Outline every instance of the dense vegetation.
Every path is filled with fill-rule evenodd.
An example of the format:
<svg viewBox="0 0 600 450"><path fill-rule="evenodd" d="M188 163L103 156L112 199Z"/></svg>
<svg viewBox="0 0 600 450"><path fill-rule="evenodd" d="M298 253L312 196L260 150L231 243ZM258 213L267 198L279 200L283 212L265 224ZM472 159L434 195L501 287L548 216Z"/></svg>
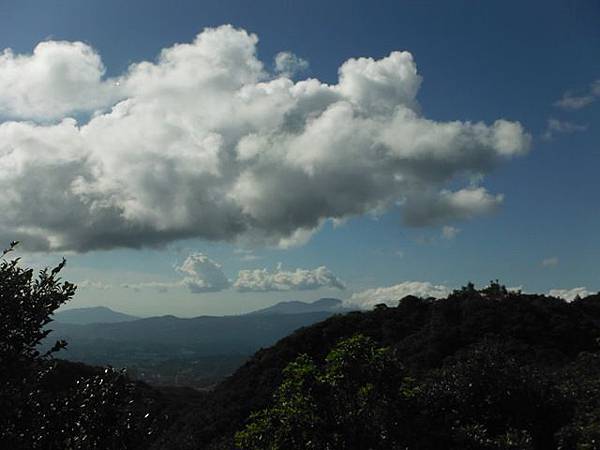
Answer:
<svg viewBox="0 0 600 450"><path fill-rule="evenodd" d="M153 438L153 419L144 408L150 401L138 397L135 386L121 373L108 368L103 370L81 367L60 366L51 356L66 345L65 341L57 341L51 349L43 353L38 350L40 343L49 332L43 327L50 322L51 314L74 295L76 286L60 280L59 274L65 264L65 260L52 270L42 270L36 279L32 270L20 268L17 258L9 262L5 257L17 243L12 243L11 247L4 251L0 265L0 411L0 438L3 448L18 449L103 449L131 447L150 442Z"/></svg>
<svg viewBox="0 0 600 450"><path fill-rule="evenodd" d="M208 393L168 388L155 388L132 382L121 372L58 361L52 356L66 344L59 341L48 354L39 352L39 344L45 337L52 312L73 296L76 288L58 277L64 263L35 277L31 270L20 268L17 260L0 262L0 439L6 448L233 448L388 449L600 449L600 296L596 295L568 303L556 298L508 292L496 282L481 291L469 285L442 300L406 297L395 307L378 306L374 311L340 314L296 332L268 348L259 351L233 375Z"/></svg>
<svg viewBox="0 0 600 450"><path fill-rule="evenodd" d="M478 291L471 284L442 300L407 297L392 309L381 305L373 311L336 316L297 332L268 349L262 350L212 393L210 414L199 410L190 415L187 429L198 447L232 448L234 429L238 427L237 443L243 448L353 448L353 442L368 442L367 448L413 448L417 449L486 448L586 449L600 448L600 368L598 340L600 336L600 296L596 295L570 303L551 297L510 292L493 282L488 288ZM331 384L339 375L347 381L341 385ZM374 354L383 364L373 364ZM311 427L289 425L309 423ZM357 344L360 352L350 351Z"/></svg>

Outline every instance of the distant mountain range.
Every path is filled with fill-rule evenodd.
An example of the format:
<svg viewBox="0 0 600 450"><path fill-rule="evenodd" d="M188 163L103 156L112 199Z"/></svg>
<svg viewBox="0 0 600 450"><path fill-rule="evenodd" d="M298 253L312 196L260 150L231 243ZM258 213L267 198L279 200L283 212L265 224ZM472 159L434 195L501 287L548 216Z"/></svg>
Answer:
<svg viewBox="0 0 600 450"><path fill-rule="evenodd" d="M83 325L95 323L113 323L133 321L140 319L138 317L115 311L107 307L100 306L96 307L92 307L68 309L56 313L53 318L57 322Z"/></svg>
<svg viewBox="0 0 600 450"><path fill-rule="evenodd" d="M192 318L180 318L170 315L146 318L140 318L101 307L71 309L57 313L48 327L51 331L44 346L49 346L59 338L68 341L68 348L60 352L60 358L92 364L131 368L144 380L156 383L175 384L179 382L199 387L211 384L229 374L258 349L269 346L298 329L323 320L335 314L349 311L339 299L323 298L311 303L296 301L283 302L251 313L235 316L203 316Z"/></svg>
<svg viewBox="0 0 600 450"><path fill-rule="evenodd" d="M325 357L337 343L358 334L374 339L378 346L390 348L406 368L406 373L390 373L388 377L399 376L413 383L403 401L423 394L425 408L408 409L402 420L411 425L394 424L406 431L407 439L415 439L415 445L389 446L374 439L372 448L466 449L462 435L456 435L457 424L488 421L496 426L510 427L519 420L524 428L540 424L537 440L543 434L550 436L550 445L516 445L512 448L558 448L553 442L554 430L574 419L572 401L597 405L597 390L580 386L598 386L600 371L598 344L600 337L600 295L595 295L569 303L556 298L489 289L480 291L464 289L437 301L409 296L401 300L396 307L384 307L336 316L297 331L271 347L259 351L232 375L210 392L205 402L190 407L184 417L185 424L175 423L165 434L169 439L153 448L225 448L222 442L232 442L234 433L244 427L252 411L259 411L272 404L276 390L284 378L284 369L300 355L308 355L315 364L300 377L298 367L294 373L300 378L284 392L303 392L302 380L310 380L311 396L329 395L325 389L319 390L319 381L310 379L318 368L326 366ZM336 370L346 374L340 384L362 389L365 374L374 369L362 367L355 363ZM377 391L380 380L368 385L377 396L363 402L371 415L389 409L381 406L388 393ZM315 414L309 420L323 412L303 408L313 404L302 399L288 407L299 414ZM493 448L481 441L478 433L476 443L467 448ZM438 376L437 384L415 389L416 383L428 383ZM406 408L407 403L388 403L389 408ZM343 397L350 407L355 407L357 400ZM430 427L434 424L443 424L443 433ZM581 415L590 416L591 409L583 409ZM279 412L264 417L280 419ZM580 388L581 398L570 393ZM422 420L423 414L432 414L432 419ZM600 421L586 418L596 427ZM557 382L569 387L561 391ZM533 397L537 403L530 408ZM566 430L577 429L570 424ZM471 412L478 407L479 415ZM503 444L494 448L509 448Z"/></svg>
<svg viewBox="0 0 600 450"><path fill-rule="evenodd" d="M289 301L281 302L266 308L251 312L247 315L290 314L295 314L312 312L325 311L339 313L351 311L352 309L344 307L342 300L334 298L322 298L310 303L299 301Z"/></svg>
<svg viewBox="0 0 600 450"><path fill-rule="evenodd" d="M69 343L68 349L60 356L92 363L116 364L120 358L139 358L155 360L165 357L172 358L187 358L203 356L230 354L250 354L261 347L268 346L297 329L317 322L333 314L327 311L305 313L272 315L264 314L232 316L204 316L192 318L180 318L173 316L153 317L124 322L79 324L65 323L56 321L49 324L49 328L53 330L49 336L49 340L64 339Z"/></svg>
<svg viewBox="0 0 600 450"><path fill-rule="evenodd" d="M61 323L83 325L105 323L110 323L131 322L142 318L135 316L115 311L107 307L101 306L96 307L90 307L67 309L59 312L54 315L54 320ZM328 311L326 312L339 313L348 312L355 309L345 307L342 300L334 298L321 298L313 302L291 301L283 301L271 306L248 313L246 315L297 314Z"/></svg>

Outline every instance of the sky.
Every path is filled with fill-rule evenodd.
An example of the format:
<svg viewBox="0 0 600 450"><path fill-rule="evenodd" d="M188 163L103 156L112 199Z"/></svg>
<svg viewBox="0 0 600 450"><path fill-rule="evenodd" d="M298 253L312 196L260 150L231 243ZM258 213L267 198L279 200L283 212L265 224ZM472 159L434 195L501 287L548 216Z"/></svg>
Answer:
<svg viewBox="0 0 600 450"><path fill-rule="evenodd" d="M0 5L0 204L0 239L21 241L18 251L24 262L38 268L68 259L64 277L80 286L69 307L101 305L141 316L168 314L183 316L239 314L282 301L335 297L366 308L383 301L392 304L407 293L440 297L472 280L480 286L497 279L507 286L569 298L600 290L600 209L598 204L600 152L600 4L596 1L434 1L153 1L1 0Z"/></svg>

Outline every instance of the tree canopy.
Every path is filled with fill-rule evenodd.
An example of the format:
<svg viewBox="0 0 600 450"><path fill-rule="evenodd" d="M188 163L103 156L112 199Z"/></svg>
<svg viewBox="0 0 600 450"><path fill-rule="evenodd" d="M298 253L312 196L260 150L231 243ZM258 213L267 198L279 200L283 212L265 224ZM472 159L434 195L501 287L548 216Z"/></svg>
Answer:
<svg viewBox="0 0 600 450"><path fill-rule="evenodd" d="M54 268L41 270L36 277L32 269L20 267L19 259L6 259L18 243L14 242L3 252L0 264L0 406L0 441L5 449L108 449L137 448L152 437L153 418L144 409L146 402L135 398L135 386L123 373L110 368L89 370L86 376L67 377L60 363L52 357L68 344L59 340L48 352L40 353L39 346L51 331L47 326L51 322L53 313L72 298L76 290L74 285L61 279L59 275L65 264L65 259Z"/></svg>
<svg viewBox="0 0 600 450"><path fill-rule="evenodd" d="M442 300L405 297L394 307L377 307L373 311L342 314L299 330L269 348L261 350L230 377L208 394L170 388L155 389L131 381L122 371L63 362L55 357L67 344L59 340L46 352L40 352L40 343L49 338L52 314L75 295L76 286L59 278L66 261L36 274L29 268L22 268L18 259L8 259L16 243L0 259L0 440L6 448L17 449L184 449L201 448L224 449L360 449L600 449L600 296L594 295L568 303L552 297L511 292L497 282L479 291L471 283Z"/></svg>

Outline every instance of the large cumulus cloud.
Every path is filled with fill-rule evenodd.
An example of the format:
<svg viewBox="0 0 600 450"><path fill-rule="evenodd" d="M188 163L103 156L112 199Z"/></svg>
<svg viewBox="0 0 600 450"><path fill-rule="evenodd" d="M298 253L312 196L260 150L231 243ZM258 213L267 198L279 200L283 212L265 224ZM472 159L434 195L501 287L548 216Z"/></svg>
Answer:
<svg viewBox="0 0 600 450"><path fill-rule="evenodd" d="M383 59L361 58L347 60L339 69L339 83L331 85L312 78L293 82L285 72L269 73L256 55L257 36L229 26L203 30L191 44L178 44L163 50L155 62L134 63L122 76L106 80L100 56L84 43L44 42L30 55L16 55L6 50L0 60L0 128L0 239L21 239L29 248L85 250L122 246L135 247L160 244L187 237L288 246L305 240L326 221L368 213L381 213L400 204L406 224L420 226L467 218L494 210L503 197L467 183L469 177L485 175L500 162L527 151L530 137L519 124L500 119L490 125L467 122L438 122L422 117L416 97L422 81L410 52L393 52ZM80 111L93 114L85 124L67 116Z"/></svg>

